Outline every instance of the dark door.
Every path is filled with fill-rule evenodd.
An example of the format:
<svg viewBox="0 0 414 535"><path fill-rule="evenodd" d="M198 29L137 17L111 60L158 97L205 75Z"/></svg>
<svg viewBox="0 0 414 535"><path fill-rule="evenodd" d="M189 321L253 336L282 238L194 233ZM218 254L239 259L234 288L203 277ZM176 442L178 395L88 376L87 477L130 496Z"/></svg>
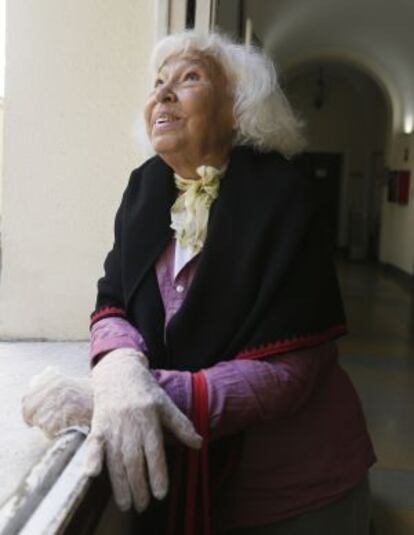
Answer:
<svg viewBox="0 0 414 535"><path fill-rule="evenodd" d="M326 225L330 236L333 249L337 244L338 225L339 215L340 183L342 170L342 162L343 158L340 153L331 153L305 152L296 158L295 161L302 173L310 179L315 184L324 209Z"/></svg>

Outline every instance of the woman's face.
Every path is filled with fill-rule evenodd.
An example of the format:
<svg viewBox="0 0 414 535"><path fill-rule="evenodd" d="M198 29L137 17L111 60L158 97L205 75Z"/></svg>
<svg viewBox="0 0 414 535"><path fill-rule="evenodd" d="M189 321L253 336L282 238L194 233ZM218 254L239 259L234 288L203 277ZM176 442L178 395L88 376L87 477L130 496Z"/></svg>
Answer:
<svg viewBox="0 0 414 535"><path fill-rule="evenodd" d="M227 80L221 68L213 59L197 52L190 51L184 54L169 57L161 67L145 107L145 119L148 136L156 152L170 158L190 156L200 164L209 162L204 161L206 156L214 161L214 157L230 149L234 122L233 113L233 101L229 91Z"/></svg>

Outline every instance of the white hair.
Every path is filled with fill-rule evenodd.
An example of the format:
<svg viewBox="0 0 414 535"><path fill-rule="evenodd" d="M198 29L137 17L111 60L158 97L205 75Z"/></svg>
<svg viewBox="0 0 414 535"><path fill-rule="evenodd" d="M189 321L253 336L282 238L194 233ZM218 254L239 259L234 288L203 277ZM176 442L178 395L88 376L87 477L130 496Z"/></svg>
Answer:
<svg viewBox="0 0 414 535"><path fill-rule="evenodd" d="M234 102L234 115L236 122L236 135L234 139L234 145L250 144L264 151L276 150L288 158L303 150L305 143L302 131L302 124L295 115L279 85L275 67L272 61L262 50L233 42L228 38L217 33L202 34L190 29L183 32L167 36L158 42L152 54L151 65L155 76L167 58L173 55L179 55L188 51L197 51L212 58L220 65L227 77Z"/></svg>

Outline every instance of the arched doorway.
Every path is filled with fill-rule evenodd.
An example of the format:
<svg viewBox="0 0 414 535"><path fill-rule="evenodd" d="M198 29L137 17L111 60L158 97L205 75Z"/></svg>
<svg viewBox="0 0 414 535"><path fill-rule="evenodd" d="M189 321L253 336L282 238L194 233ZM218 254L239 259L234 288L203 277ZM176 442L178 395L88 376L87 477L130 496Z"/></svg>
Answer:
<svg viewBox="0 0 414 535"><path fill-rule="evenodd" d="M345 251L348 257L355 259L378 258L382 195L384 184L387 138L391 130L392 116L389 104L378 84L362 70L350 64L332 61L318 61L314 60L296 66L283 73L283 81L288 98L304 122L308 143L307 150L300 164L314 180L325 203L334 245Z"/></svg>

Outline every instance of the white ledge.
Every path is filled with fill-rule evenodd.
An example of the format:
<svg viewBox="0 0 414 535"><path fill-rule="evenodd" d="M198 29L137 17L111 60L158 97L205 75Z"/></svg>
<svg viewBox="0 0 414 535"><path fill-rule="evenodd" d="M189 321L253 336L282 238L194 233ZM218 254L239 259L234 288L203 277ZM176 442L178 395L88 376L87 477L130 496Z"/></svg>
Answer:
<svg viewBox="0 0 414 535"><path fill-rule="evenodd" d="M38 463L34 465L26 477L21 483L16 491L7 501L0 510L0 535L24 535L43 534L53 535L60 532L73 514L90 484L90 480L85 476L81 466L82 452L81 444L86 436L82 433L74 429L57 438Z"/></svg>

